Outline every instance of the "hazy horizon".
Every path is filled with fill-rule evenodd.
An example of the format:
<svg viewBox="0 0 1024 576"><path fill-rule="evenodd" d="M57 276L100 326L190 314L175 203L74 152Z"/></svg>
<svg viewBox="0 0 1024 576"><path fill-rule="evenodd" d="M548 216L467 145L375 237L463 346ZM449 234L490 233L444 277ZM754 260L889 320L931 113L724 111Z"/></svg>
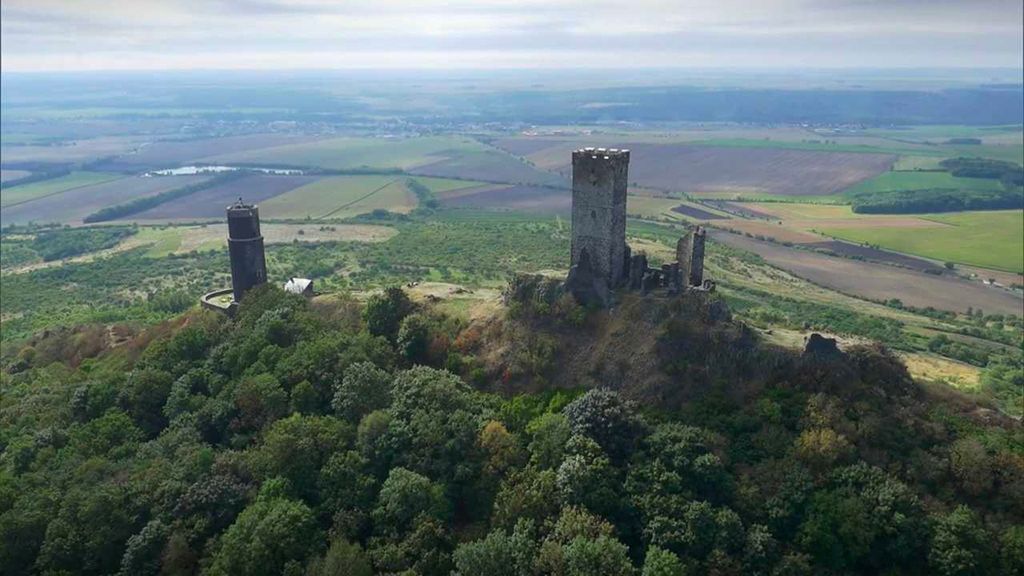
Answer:
<svg viewBox="0 0 1024 576"><path fill-rule="evenodd" d="M7 72L60 71L236 70L608 69L615 68L784 70L789 69L1020 69L1024 64L1023 5L1017 0L946 1L942 2L854 0L827 1L773 0L753 4L739 1L633 2L550 0L466 2L351 2L252 0L148 0L132 3L131 9L96 0L6 0L2 5L2 71Z"/></svg>

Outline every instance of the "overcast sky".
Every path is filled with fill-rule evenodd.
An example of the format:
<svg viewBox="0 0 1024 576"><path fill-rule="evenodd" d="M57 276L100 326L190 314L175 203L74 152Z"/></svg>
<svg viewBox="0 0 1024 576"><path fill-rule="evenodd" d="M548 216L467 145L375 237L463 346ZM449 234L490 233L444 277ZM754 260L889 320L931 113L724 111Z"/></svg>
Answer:
<svg viewBox="0 0 1024 576"><path fill-rule="evenodd" d="M2 0L2 67L4 71L158 69L482 68L740 67L745 68L838 67L1022 67L1023 0L582 0L453 0L442 2L423 0Z"/></svg>

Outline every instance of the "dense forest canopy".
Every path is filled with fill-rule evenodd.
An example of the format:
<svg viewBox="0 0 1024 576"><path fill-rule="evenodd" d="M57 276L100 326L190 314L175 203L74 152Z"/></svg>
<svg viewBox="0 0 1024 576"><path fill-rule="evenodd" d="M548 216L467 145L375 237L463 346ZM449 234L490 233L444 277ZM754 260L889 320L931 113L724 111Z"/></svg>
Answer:
<svg viewBox="0 0 1024 576"><path fill-rule="evenodd" d="M663 368L679 383L703 381L701 395L679 403L634 403L629 390L563 388L555 381L531 393L511 394L476 351L488 345L474 328L390 288L362 304L346 297L310 302L267 285L249 294L234 321L196 310L139 333L114 349L95 344L102 332L54 333L34 339L5 361L0 417L0 563L5 573L160 574L552 574L574 576L597 574L1019 574L1024 562L1024 438L1018 425L953 396L940 402L910 379L900 361L880 346L856 346L836 354L799 355L758 345L713 302L687 304L684 310L720 311L667 317L659 330L658 347L672 362ZM496 319L507 333L525 322L542 340L550 330L586 330L597 311L514 303ZM739 377L748 362L761 366L757 385ZM739 356L702 348L742 346L750 352ZM710 364L730 355L740 361Z"/></svg>

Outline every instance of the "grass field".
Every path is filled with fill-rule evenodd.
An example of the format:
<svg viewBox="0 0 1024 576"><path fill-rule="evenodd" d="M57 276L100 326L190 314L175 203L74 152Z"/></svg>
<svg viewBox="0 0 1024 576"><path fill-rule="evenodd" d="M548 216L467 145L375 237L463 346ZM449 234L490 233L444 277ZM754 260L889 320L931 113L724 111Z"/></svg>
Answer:
<svg viewBox="0 0 1024 576"><path fill-rule="evenodd" d="M949 261L1014 272L1020 272L1024 267L1024 210L949 213L923 216L921 218L949 226L908 229L894 226L822 227L821 231L829 235L855 242L869 243L890 249L945 261Z"/></svg>
<svg viewBox="0 0 1024 576"><path fill-rule="evenodd" d="M908 171L904 172L890 171L859 183L845 190L844 194L848 195L863 193L936 188L943 188L969 190L999 190L1003 188L998 180L990 179L954 177L947 172L928 172Z"/></svg>
<svg viewBox="0 0 1024 576"><path fill-rule="evenodd" d="M261 214L267 218L345 218L381 209L405 214L415 209L417 203L416 196L405 186L405 177L386 175L361 175L328 177L295 189L261 203Z"/></svg>
<svg viewBox="0 0 1024 576"><path fill-rule="evenodd" d="M289 165L330 169L379 168L397 168L406 169L434 162L456 154L484 149L482 145L471 138L458 136L433 136L410 138L373 138L351 137L334 138L219 155L212 155L203 159L204 162L221 163L260 163L272 165Z"/></svg>
<svg viewBox="0 0 1024 576"><path fill-rule="evenodd" d="M0 207L10 207L48 196L61 193L69 190L122 178L123 176L118 174L99 172L89 172L79 171L60 177L12 187L4 187L0 196Z"/></svg>

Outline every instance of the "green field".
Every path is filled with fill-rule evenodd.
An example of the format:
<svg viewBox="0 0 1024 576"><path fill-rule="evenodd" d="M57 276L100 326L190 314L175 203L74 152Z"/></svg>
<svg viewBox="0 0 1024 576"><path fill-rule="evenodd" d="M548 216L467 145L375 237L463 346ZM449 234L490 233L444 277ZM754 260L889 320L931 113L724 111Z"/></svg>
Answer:
<svg viewBox="0 0 1024 576"><path fill-rule="evenodd" d="M396 175L360 175L328 177L290 191L261 203L261 213L270 218L296 218L300 219L345 218L381 209L403 213L411 212L416 206L416 197L405 185L405 177Z"/></svg>
<svg viewBox="0 0 1024 576"><path fill-rule="evenodd" d="M925 215L919 215L922 218L951 225L949 227L908 229L896 227L877 227L863 226L854 228L846 227L824 228L820 231L828 235L859 243L868 243L901 252L918 255L943 261L948 261L1013 272L1021 272L1024 268L1024 211L1016 210L1001 211L983 211Z"/></svg>
<svg viewBox="0 0 1024 576"><path fill-rule="evenodd" d="M947 172L922 172L912 171L904 172L890 171L861 182L843 192L847 195L904 190L916 190L934 188L943 188L967 190L1001 190L1002 186L997 179L965 178L955 177Z"/></svg>
<svg viewBox="0 0 1024 576"><path fill-rule="evenodd" d="M396 168L405 169L426 164L447 158L450 154L483 149L482 145L470 138L458 136L438 136L432 137L398 138L372 138L350 137L335 138L214 156L203 159L204 162L221 163L260 163L274 165L289 165L342 170L368 167L373 168Z"/></svg>
<svg viewBox="0 0 1024 576"><path fill-rule="evenodd" d="M78 171L56 178L10 187L3 187L0 197L0 206L8 207L39 198L67 191L72 189L113 180L124 177L119 174L96 172L90 172Z"/></svg>

